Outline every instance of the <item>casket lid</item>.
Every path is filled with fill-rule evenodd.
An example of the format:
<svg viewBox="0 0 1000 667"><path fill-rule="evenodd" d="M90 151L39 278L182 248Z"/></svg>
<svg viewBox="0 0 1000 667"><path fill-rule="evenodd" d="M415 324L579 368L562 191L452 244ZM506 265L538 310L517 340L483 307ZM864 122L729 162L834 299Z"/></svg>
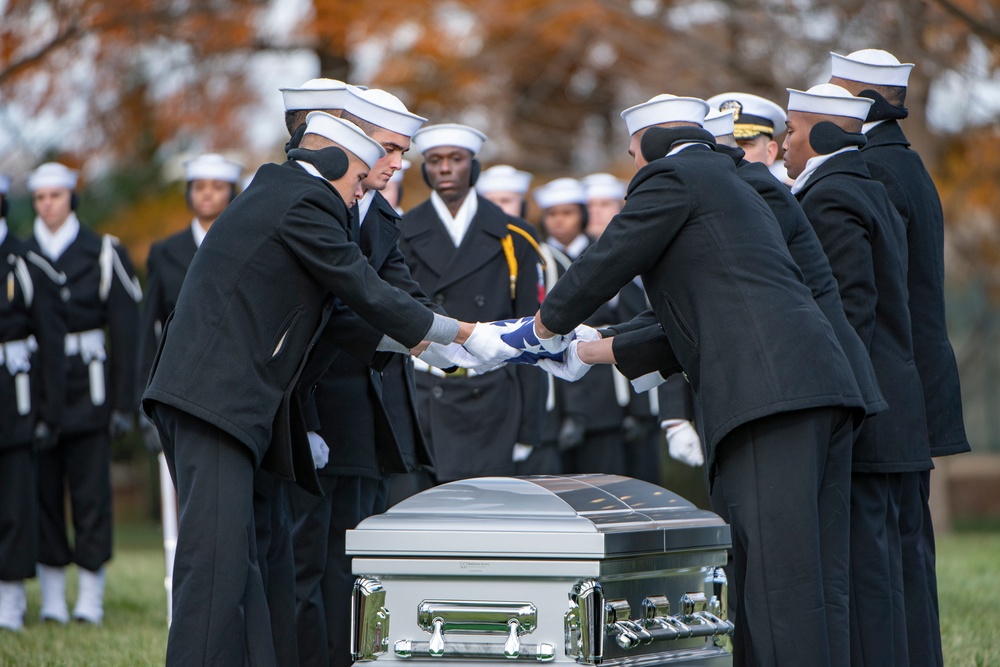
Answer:
<svg viewBox="0 0 1000 667"><path fill-rule="evenodd" d="M383 514L368 518L347 534L347 552L353 555L552 558L595 558L729 547L730 529L716 514L701 510L677 494L647 482L615 475L573 475L569 476L492 477L476 478L448 483L427 490L401 502Z"/></svg>

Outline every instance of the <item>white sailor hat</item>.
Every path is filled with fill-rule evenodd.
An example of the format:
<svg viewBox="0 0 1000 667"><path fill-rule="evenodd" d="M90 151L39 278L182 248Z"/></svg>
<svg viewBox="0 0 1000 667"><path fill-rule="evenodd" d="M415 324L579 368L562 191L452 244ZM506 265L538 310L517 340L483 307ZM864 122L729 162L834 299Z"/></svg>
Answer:
<svg viewBox="0 0 1000 667"><path fill-rule="evenodd" d="M544 210L554 206L565 204L578 204L585 205L587 200L585 188L581 182L572 178L558 178L538 188L533 192L533 196L538 205Z"/></svg>
<svg viewBox="0 0 1000 667"><path fill-rule="evenodd" d="M612 199L616 200L624 198L626 191L626 183L622 180L609 173L595 173L584 177L581 182L585 189L587 201L598 199Z"/></svg>
<svg viewBox="0 0 1000 667"><path fill-rule="evenodd" d="M735 134L735 118L737 111L735 108L728 108L722 111L714 110L710 111L704 122L704 128L716 138Z"/></svg>
<svg viewBox="0 0 1000 667"><path fill-rule="evenodd" d="M307 114L305 134L314 134L325 137L356 156L372 168L378 160L387 154L379 143L370 138L358 127L352 123L324 112L315 111Z"/></svg>
<svg viewBox="0 0 1000 667"><path fill-rule="evenodd" d="M471 127L459 124L438 124L424 127L416 132L412 137L417 150L423 153L430 149L442 146L454 146L469 150L473 155L477 154L487 139L486 135Z"/></svg>
<svg viewBox="0 0 1000 667"><path fill-rule="evenodd" d="M682 122L693 123L701 126L709 109L708 104L703 100L691 97L679 97L668 94L660 94L643 103L626 109L620 115L625 122L630 136L645 128L665 123L676 122Z"/></svg>
<svg viewBox="0 0 1000 667"><path fill-rule="evenodd" d="M402 181L404 176L404 172L410 168L412 164L410 161L404 158L402 160L402 164L401 168L395 171L392 175L389 181L391 183L398 183Z"/></svg>
<svg viewBox="0 0 1000 667"><path fill-rule="evenodd" d="M873 49L863 49L844 56L831 52L832 77L876 85L907 87L908 77L915 64L909 63L902 63L893 55L883 50Z"/></svg>
<svg viewBox="0 0 1000 667"><path fill-rule="evenodd" d="M762 134L773 137L782 133L785 129L785 111L777 104L765 98L748 93L740 92L726 92L712 97L707 100L712 110L723 111L730 109L734 110L734 127L733 134L738 139L752 139Z"/></svg>
<svg viewBox="0 0 1000 667"><path fill-rule="evenodd" d="M409 112L401 100L387 91L376 89L363 89L355 86L347 85L348 94L344 110L355 116L387 130L409 137L415 133L427 119Z"/></svg>
<svg viewBox="0 0 1000 667"><path fill-rule="evenodd" d="M483 171L476 183L475 188L479 194L484 194L496 192L510 192L522 195L526 194L530 187L530 183L533 177L531 173L519 170L509 165L495 165Z"/></svg>
<svg viewBox="0 0 1000 667"><path fill-rule="evenodd" d="M285 111L308 110L343 110L348 97L347 84L337 80L325 78L316 78L308 81L296 88L281 88Z"/></svg>
<svg viewBox="0 0 1000 667"><path fill-rule="evenodd" d="M869 107L873 104L873 100L862 97L856 97L842 87L834 84L826 83L811 87L808 91L804 91L788 88L789 95L788 112L794 111L855 118L863 121L867 118Z"/></svg>
<svg viewBox="0 0 1000 667"><path fill-rule="evenodd" d="M0 196L5 195L9 192L10 182L11 184L11 179L8 175L0 174Z"/></svg>
<svg viewBox="0 0 1000 667"><path fill-rule="evenodd" d="M49 162L38 166L30 175L28 181L28 189L33 192L40 188L63 188L71 190L75 190L78 180L78 171L69 168L61 163Z"/></svg>
<svg viewBox="0 0 1000 667"><path fill-rule="evenodd" d="M202 179L223 181L235 184L239 182L243 166L235 161L230 160L219 154L210 153L201 155L184 162L185 174L186 181L190 181Z"/></svg>

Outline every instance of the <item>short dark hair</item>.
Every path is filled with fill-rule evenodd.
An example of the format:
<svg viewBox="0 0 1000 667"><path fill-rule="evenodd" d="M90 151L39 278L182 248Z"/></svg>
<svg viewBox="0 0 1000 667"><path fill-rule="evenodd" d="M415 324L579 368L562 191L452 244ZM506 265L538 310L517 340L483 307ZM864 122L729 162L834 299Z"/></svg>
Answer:
<svg viewBox="0 0 1000 667"><path fill-rule="evenodd" d="M285 112L285 122L286 128L290 136L294 135L295 131L300 125L305 124L308 114L314 111L321 111L336 116L340 116L343 112L339 109L301 109L299 110L291 110Z"/></svg>
<svg viewBox="0 0 1000 667"><path fill-rule="evenodd" d="M359 117L345 110L342 114L341 118L354 124L360 128L364 133L370 137L376 130L382 129L381 127Z"/></svg>
<svg viewBox="0 0 1000 667"><path fill-rule="evenodd" d="M883 97L886 101L895 106L904 106L907 89L906 86L877 85L873 84L865 84L865 89L873 90Z"/></svg>

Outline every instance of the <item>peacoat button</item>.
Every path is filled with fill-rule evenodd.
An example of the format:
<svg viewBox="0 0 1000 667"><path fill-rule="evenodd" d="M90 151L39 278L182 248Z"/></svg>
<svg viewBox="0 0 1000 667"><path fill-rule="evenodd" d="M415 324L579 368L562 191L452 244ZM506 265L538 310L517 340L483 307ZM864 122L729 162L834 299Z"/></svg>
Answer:
<svg viewBox="0 0 1000 667"><path fill-rule="evenodd" d="M475 302L477 306L481 307L485 306L486 302L486 298L482 295L478 295L474 298L474 302Z"/></svg>
<svg viewBox="0 0 1000 667"><path fill-rule="evenodd" d="M443 388L439 386L432 387L432 396L437 399L440 399L443 395L444 391Z"/></svg>
<svg viewBox="0 0 1000 667"><path fill-rule="evenodd" d="M474 388L472 392L472 396L477 399L481 397L482 395L482 389L478 388Z"/></svg>
<svg viewBox="0 0 1000 667"><path fill-rule="evenodd" d="M445 298L443 293L437 293L434 297L434 301L439 305L443 305L445 301Z"/></svg>

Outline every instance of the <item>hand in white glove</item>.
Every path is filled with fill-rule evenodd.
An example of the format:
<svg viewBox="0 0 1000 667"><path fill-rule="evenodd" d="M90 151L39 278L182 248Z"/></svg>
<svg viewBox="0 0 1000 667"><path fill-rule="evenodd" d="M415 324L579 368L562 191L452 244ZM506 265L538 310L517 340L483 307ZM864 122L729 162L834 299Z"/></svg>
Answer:
<svg viewBox="0 0 1000 667"><path fill-rule="evenodd" d="M431 342L429 346L417 357L432 366L440 368L449 368L455 366L466 368L475 367L482 362L462 346L456 343L451 343L447 345Z"/></svg>
<svg viewBox="0 0 1000 667"><path fill-rule="evenodd" d="M699 436L692 424L686 420L666 420L661 423L661 427L665 430L668 446L668 450L671 457L692 467L703 465L704 457Z"/></svg>
<svg viewBox="0 0 1000 667"><path fill-rule="evenodd" d="M540 338L535 327L535 317L523 317L515 320L504 320L493 322L492 325L501 329L501 339L507 344L520 351L536 354L543 352L551 354L556 354L564 350L575 336L573 333L566 336L558 335L544 339Z"/></svg>
<svg viewBox="0 0 1000 667"><path fill-rule="evenodd" d="M315 468L319 469L324 467L328 464L330 450L324 439L315 432L308 432L308 439Z"/></svg>
<svg viewBox="0 0 1000 667"><path fill-rule="evenodd" d="M575 338L584 341L594 341L601 340L602 337L598 330L592 327L582 324L574 329Z"/></svg>
<svg viewBox="0 0 1000 667"><path fill-rule="evenodd" d="M521 443L515 443L513 450L512 457L513 462L521 462L527 460L530 456L533 450L533 446Z"/></svg>
<svg viewBox="0 0 1000 667"><path fill-rule="evenodd" d="M574 382L580 379L589 371L592 366L580 360L578 353L579 340L573 340L563 354L563 361L552 359L541 359L537 360L537 366L554 376L567 381Z"/></svg>
<svg viewBox="0 0 1000 667"><path fill-rule="evenodd" d="M504 328L493 323L477 323L472 333L463 345L464 348L478 359L481 365L490 366L498 364L518 355L520 351L508 345L501 337Z"/></svg>

